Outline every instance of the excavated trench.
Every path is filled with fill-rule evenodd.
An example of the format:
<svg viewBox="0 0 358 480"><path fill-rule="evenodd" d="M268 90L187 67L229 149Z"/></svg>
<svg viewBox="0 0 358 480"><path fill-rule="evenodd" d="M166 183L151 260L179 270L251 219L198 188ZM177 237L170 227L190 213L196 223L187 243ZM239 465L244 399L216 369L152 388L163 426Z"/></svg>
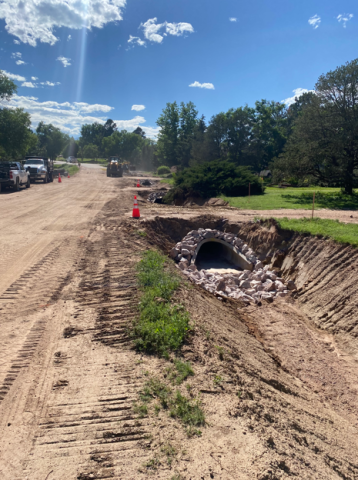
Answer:
<svg viewBox="0 0 358 480"><path fill-rule="evenodd" d="M239 400L240 416L246 416L264 432L268 420L268 455L273 466L275 455L279 452L293 464L300 448L306 460L301 471L294 473L287 470L285 475L269 470L256 478L263 480L276 480L290 477L319 479L323 478L352 480L358 478L358 465L356 461L356 448L358 420L358 341L358 293L355 288L358 278L358 252L350 246L337 244L322 238L300 235L279 229L275 221L259 222L232 222L212 216L202 216L188 219L157 217L153 220L141 223L152 245L159 246L177 265L188 278L206 271L205 279L194 280L194 288L185 290L182 300L206 336L216 329L222 331L220 340L215 339L215 349L226 342L227 351L233 352L236 367L234 378L240 378L248 372L251 391L246 404ZM216 240L222 238L233 247L239 247L240 253L245 255L246 250L237 239L243 242L254 253L249 260L253 266L252 274L262 271L276 276L273 283L279 280L286 286L291 281L296 287L281 298L274 297L270 300L252 301L253 292L246 303L242 295L235 296L235 291L245 287L245 296L248 288L234 281L245 272L231 259L228 248ZM267 377L252 370L248 363L259 365L259 356L253 345L259 345L275 365ZM201 350L190 345L186 346L193 360L198 358L198 350L202 351L201 361L206 367L211 350L206 344ZM211 268L221 267L222 285L215 283L210 291ZM274 385L280 393L275 397L261 385L253 388L253 378L260 378L264 384ZM324 420L327 430L316 435L320 416L323 411L330 411L331 420ZM347 446L335 450L339 426L345 424L343 437ZM330 471L311 473L322 459ZM287 437L281 449L277 447L279 430L284 425L282 432ZM245 350L239 353L234 349L234 344L244 340ZM287 373L289 379L285 385L276 382L276 375L284 377ZM353 456L346 464L345 452L351 451ZM288 407L279 414L281 401ZM195 345L201 335L197 332L193 339ZM296 381L298 386L295 394L292 389ZM268 398L273 400L271 407L267 404ZM301 407L307 400L307 410ZM323 438L326 445L319 444Z"/></svg>
<svg viewBox="0 0 358 480"><path fill-rule="evenodd" d="M323 330L336 334L346 334L352 339L358 338L358 290L356 286L358 282L358 250L348 245L338 244L328 239L302 235L280 229L274 220L263 222L230 222L225 219L211 216L202 216L190 219L157 217L142 224L150 234L151 242L160 246L165 253L169 254L175 245L183 240L191 231L201 229L210 229L236 235L245 242L261 262L286 282L293 281L297 287L295 291L290 293L290 298L294 298L302 310L316 326ZM228 256L225 247L220 247L212 242L208 242L201 247L196 263L199 269L222 268L239 269ZM353 342L352 347L358 355L358 349Z"/></svg>

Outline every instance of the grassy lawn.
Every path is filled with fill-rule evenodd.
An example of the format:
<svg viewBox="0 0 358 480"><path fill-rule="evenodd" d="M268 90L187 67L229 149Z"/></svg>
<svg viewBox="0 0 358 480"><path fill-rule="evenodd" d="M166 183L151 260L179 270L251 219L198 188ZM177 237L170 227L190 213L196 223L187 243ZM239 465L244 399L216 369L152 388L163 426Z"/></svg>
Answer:
<svg viewBox="0 0 358 480"><path fill-rule="evenodd" d="M227 197L223 196L222 198L229 202L229 205L241 209L250 209L265 210L285 208L288 209L312 209L312 204L313 192L316 192L315 208L319 209L323 208L332 209L358 210L358 194L351 196L342 194L340 188L311 187L299 188L287 188L267 187L264 195L251 196L250 200L246 197Z"/></svg>
<svg viewBox="0 0 358 480"><path fill-rule="evenodd" d="M281 228L288 230L297 232L301 234L310 234L329 238L339 243L347 243L357 247L358 245L358 224L348 224L342 223L337 220L331 220L315 218L313 220L309 218L297 219L290 219L285 218L281 219L276 219Z"/></svg>

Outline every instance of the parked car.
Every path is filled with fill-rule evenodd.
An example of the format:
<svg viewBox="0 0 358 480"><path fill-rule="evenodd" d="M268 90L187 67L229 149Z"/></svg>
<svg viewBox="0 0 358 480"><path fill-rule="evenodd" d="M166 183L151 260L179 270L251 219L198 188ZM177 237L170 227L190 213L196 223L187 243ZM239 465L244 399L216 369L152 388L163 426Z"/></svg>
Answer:
<svg viewBox="0 0 358 480"><path fill-rule="evenodd" d="M70 155L67 159L67 162L70 163L77 163L77 159L75 157L71 156Z"/></svg>
<svg viewBox="0 0 358 480"><path fill-rule="evenodd" d="M20 189L20 186L26 186L26 188L30 188L31 185L30 180L30 174L25 169L20 162L0 162L0 193L3 188L9 187L17 191Z"/></svg>
<svg viewBox="0 0 358 480"><path fill-rule="evenodd" d="M30 178L32 181L41 180L45 183L53 182L53 160L44 157L34 156L26 156L24 164L25 169L30 172Z"/></svg>

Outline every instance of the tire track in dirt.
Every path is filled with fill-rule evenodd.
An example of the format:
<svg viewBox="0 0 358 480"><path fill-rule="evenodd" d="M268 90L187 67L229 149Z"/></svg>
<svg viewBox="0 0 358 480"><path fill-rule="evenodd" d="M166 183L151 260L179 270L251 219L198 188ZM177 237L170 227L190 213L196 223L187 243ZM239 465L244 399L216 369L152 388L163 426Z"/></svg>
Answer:
<svg viewBox="0 0 358 480"><path fill-rule="evenodd" d="M71 303L71 321L64 331L64 338L59 342L53 359L54 381L47 397L31 454L23 475L35 480L42 479L52 466L56 472L65 470L68 478L90 479L123 478L123 472L131 472L127 478L143 478L135 468L147 459L148 455L143 446L149 433L146 418L139 418L133 410L133 403L138 397L138 392L142 385L142 374L138 373L137 357L130 345L127 328L135 315L135 301L137 294L134 274L134 265L138 259L138 253L145 248L140 242L130 241L115 230L102 231L97 241L87 240L84 245L85 253L78 265L78 286L75 292L69 293L67 303ZM96 348L96 356L91 358L92 348Z"/></svg>

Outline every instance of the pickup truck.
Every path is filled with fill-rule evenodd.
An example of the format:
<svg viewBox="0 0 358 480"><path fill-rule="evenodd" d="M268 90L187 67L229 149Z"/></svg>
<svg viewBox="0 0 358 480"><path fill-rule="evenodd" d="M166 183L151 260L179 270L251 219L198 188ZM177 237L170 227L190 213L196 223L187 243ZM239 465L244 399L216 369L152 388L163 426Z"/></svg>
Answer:
<svg viewBox="0 0 358 480"><path fill-rule="evenodd" d="M26 188L30 188L30 175L24 168L20 162L10 162L4 161L0 163L0 193L3 188L10 187L17 191L20 189L20 186L26 186Z"/></svg>
<svg viewBox="0 0 358 480"><path fill-rule="evenodd" d="M30 174L31 181L42 180L44 183L53 182L53 161L47 158L38 156L26 156L25 158L24 167Z"/></svg>

